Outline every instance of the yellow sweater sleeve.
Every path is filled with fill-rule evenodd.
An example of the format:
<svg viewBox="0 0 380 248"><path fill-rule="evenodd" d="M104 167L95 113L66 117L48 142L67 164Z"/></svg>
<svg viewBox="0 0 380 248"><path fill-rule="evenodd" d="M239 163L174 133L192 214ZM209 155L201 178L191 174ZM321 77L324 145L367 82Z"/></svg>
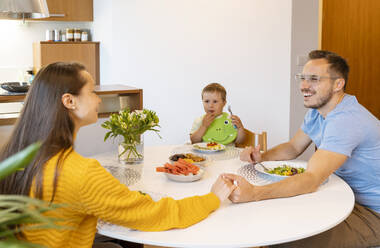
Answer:
<svg viewBox="0 0 380 248"><path fill-rule="evenodd" d="M215 194L211 193L205 195L189 197L179 200L175 200L169 197L164 198L157 202L153 201L150 196L142 194L136 191L130 191L126 186L122 184L109 173L95 160L90 160L91 162L84 173L80 193L81 204L84 211L101 219L109 222L144 231L160 231L175 228L184 228L196 223L207 217L213 211L219 207L220 203L219 199Z"/></svg>

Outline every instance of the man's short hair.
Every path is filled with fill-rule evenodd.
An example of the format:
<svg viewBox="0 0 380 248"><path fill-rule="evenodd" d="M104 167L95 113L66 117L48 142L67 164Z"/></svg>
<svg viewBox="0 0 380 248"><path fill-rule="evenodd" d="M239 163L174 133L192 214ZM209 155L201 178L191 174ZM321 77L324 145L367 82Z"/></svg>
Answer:
<svg viewBox="0 0 380 248"><path fill-rule="evenodd" d="M334 74L337 76L341 77L345 80L345 84L344 88L345 90L348 79L349 70L349 66L346 60L340 56L335 53L329 51L323 50L313 50L308 55L310 60L317 59L325 59L328 61L329 67L328 71L330 74Z"/></svg>
<svg viewBox="0 0 380 248"><path fill-rule="evenodd" d="M203 93L208 92L216 92L220 93L221 97L224 102L226 102L226 94L227 94L225 89L221 84L217 83L209 83L202 91L202 100L203 98Z"/></svg>

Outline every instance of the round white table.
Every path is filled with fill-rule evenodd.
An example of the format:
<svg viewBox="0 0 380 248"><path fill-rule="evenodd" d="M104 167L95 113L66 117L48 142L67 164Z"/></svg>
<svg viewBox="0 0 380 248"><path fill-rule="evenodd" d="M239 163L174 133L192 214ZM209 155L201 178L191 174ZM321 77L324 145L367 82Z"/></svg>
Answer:
<svg viewBox="0 0 380 248"><path fill-rule="evenodd" d="M98 224L98 233L113 238L152 245L172 247L242 247L262 246L287 242L305 238L325 231L335 226L344 220L352 211L354 204L354 196L350 187L341 179L335 175L331 175L328 181L322 185L315 193L286 198L266 200L257 202L234 204L228 200L222 203L220 208L203 221L185 229L176 229L158 232L142 232L111 224L104 223ZM145 147L144 163L140 165L142 169L141 180L128 187L133 190L139 190L149 193L154 196L160 194L178 199L189 196L205 194L209 192L212 185L220 173L226 172L237 173L245 164L237 158L226 160L214 160L209 163L201 180L193 182L177 182L169 180L164 173L157 173L154 167L161 166L166 163L175 146L158 146L156 147ZM95 156L106 168L110 166L122 167L118 165L116 153L106 153Z"/></svg>

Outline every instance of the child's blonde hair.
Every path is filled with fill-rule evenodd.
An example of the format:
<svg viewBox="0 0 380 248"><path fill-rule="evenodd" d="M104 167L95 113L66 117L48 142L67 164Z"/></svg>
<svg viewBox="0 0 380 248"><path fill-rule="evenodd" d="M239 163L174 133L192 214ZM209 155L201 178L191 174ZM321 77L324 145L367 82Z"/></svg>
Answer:
<svg viewBox="0 0 380 248"><path fill-rule="evenodd" d="M217 83L211 83L207 85L207 86L203 88L202 93L202 100L203 98L203 94L206 92L216 92L220 93L221 97L224 102L226 102L226 94L227 94L225 89L221 84Z"/></svg>

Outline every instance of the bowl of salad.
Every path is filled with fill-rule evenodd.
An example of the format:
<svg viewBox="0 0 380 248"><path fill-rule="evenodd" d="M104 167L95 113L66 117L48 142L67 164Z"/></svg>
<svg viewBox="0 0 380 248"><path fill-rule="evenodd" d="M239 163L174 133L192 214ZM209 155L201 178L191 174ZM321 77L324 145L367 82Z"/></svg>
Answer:
<svg viewBox="0 0 380 248"><path fill-rule="evenodd" d="M257 171L270 177L276 178L278 179L285 178L299 174L304 173L306 169L307 165L307 161L294 160L291 160L287 161L264 161L260 163L255 164L255 168Z"/></svg>

